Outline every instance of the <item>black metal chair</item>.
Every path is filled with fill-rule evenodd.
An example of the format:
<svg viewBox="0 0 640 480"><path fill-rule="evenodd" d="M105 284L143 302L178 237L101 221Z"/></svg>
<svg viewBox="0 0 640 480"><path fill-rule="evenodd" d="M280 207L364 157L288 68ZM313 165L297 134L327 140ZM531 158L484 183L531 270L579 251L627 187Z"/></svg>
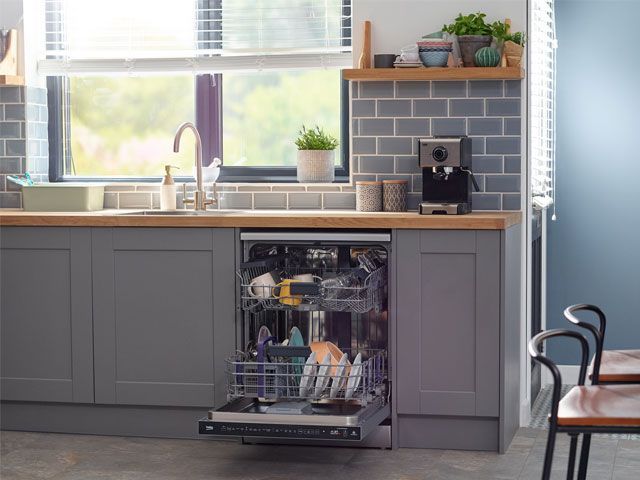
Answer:
<svg viewBox="0 0 640 480"><path fill-rule="evenodd" d="M595 340L595 353L590 366L589 377L590 379L597 367L598 383L602 384L640 383L640 350L603 350L606 327L606 317L603 311L595 305L583 304L578 304L565 308L564 313L565 318L572 323L591 332ZM579 319L577 315L578 312L591 312L597 314L598 322L597 327L592 324Z"/></svg>
<svg viewBox="0 0 640 480"><path fill-rule="evenodd" d="M558 329L541 332L531 339L528 346L529 353L534 360L547 367L551 372L553 379L552 404L549 420L549 430L542 475L542 480L550 479L557 432L563 432L570 435L570 447L567 474L567 479L572 480L574 476L577 445L579 434L583 435L578 474L578 479L582 480L586 478L590 445L590 438L592 433L640 433L640 385L598 385L598 365L596 361L592 377L592 385L585 386L589 351L588 343L585 337L576 331ZM577 340L581 348L581 360L577 386L573 387L561 400L562 379L559 370L554 362L541 353L541 343L554 337L565 337Z"/></svg>

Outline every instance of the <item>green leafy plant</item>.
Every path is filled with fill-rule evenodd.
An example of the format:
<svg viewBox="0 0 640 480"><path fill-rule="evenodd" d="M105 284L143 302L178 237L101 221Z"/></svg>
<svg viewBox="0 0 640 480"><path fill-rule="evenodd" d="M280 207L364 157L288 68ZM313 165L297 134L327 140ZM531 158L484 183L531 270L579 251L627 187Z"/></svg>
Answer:
<svg viewBox="0 0 640 480"><path fill-rule="evenodd" d="M295 142L298 150L334 150L339 144L338 140L331 135L326 133L318 126L312 129L308 129L303 125Z"/></svg>
<svg viewBox="0 0 640 480"><path fill-rule="evenodd" d="M525 34L522 32L516 32L512 33L508 32L508 26L505 22L497 21L491 24L492 36L500 43L507 41L512 41L519 45L524 46L525 42Z"/></svg>
<svg viewBox="0 0 640 480"><path fill-rule="evenodd" d="M490 24L485 23L486 14L478 12L474 14L463 15L460 13L453 23L443 26L442 31L459 36L464 35L492 35L492 28Z"/></svg>

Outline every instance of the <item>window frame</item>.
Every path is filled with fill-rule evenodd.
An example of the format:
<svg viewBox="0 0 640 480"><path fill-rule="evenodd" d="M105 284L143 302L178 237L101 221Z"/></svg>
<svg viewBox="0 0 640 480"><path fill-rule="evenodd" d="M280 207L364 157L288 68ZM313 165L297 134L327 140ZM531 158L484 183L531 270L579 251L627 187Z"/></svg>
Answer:
<svg viewBox="0 0 640 480"><path fill-rule="evenodd" d="M222 145L223 122L222 107L222 74L196 75L195 101L196 125L201 135L203 154L203 165L209 165L215 157L223 159L220 176L217 182L244 183L283 183L296 182L296 166L225 166ZM49 181L54 182L72 181L77 182L101 181L112 182L155 182L162 176L119 177L91 176L80 176L65 174L65 167L69 164L70 154L68 112L63 112L68 103L63 100L68 94L65 77L47 77L48 103L49 171ZM349 163L350 154L349 143L350 134L349 115L349 81L341 79L340 115L342 155L341 162L335 166L335 183L348 183L350 174ZM180 182L194 181L192 176L175 176L176 180Z"/></svg>

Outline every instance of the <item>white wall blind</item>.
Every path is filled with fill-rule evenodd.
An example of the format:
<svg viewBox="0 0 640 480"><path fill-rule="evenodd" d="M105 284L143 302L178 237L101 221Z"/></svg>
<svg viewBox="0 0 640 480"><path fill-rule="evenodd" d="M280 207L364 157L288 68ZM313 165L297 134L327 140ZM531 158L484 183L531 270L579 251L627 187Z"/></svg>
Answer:
<svg viewBox="0 0 640 480"><path fill-rule="evenodd" d="M555 66L557 42L555 28L554 0L532 0L530 42L530 101L531 129L530 137L532 166L531 181L533 200L536 205L544 208L549 206L555 202L555 119L556 70Z"/></svg>
<svg viewBox="0 0 640 480"><path fill-rule="evenodd" d="M41 0L46 13L46 34L45 57L39 63L40 72L49 75L66 74L169 71L218 72L228 70L255 70L277 68L351 66L351 0L53 0Z"/></svg>

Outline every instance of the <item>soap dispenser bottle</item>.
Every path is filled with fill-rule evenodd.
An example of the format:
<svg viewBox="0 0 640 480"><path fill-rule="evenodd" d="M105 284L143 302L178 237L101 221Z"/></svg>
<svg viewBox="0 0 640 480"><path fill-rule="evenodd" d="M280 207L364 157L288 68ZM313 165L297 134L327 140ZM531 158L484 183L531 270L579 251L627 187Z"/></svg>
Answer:
<svg viewBox="0 0 640 480"><path fill-rule="evenodd" d="M166 211L171 211L176 210L176 186L172 176L171 175L171 168L180 168L172 165L165 165L165 175L162 181L160 192L160 209Z"/></svg>

